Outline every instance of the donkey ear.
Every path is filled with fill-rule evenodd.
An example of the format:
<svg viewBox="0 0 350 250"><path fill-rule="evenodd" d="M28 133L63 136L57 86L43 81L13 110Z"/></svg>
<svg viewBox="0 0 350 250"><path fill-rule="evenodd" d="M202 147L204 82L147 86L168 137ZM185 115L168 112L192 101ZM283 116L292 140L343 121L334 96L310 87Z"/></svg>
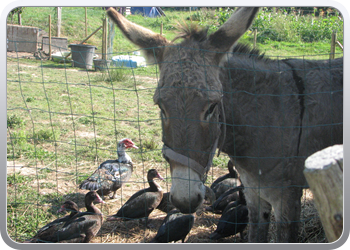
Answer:
<svg viewBox="0 0 350 250"><path fill-rule="evenodd" d="M107 11L108 16L117 24L119 28L126 37L133 43L141 48L147 48L146 53L147 58L149 62L157 61L161 61L164 48L164 46L171 44L167 39L160 35L150 30L131 22L113 8L109 8Z"/></svg>
<svg viewBox="0 0 350 250"><path fill-rule="evenodd" d="M243 8L238 8L232 15L216 32L209 36L208 40L209 44L209 49L214 51L223 52L228 52L230 49L238 40L249 28L255 16L259 9L258 7L245 7Z"/></svg>

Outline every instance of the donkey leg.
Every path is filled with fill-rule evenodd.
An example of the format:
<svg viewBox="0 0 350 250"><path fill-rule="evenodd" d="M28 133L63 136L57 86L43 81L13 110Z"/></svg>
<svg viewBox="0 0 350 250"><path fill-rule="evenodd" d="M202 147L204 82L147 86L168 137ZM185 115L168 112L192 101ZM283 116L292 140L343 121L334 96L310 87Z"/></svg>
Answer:
<svg viewBox="0 0 350 250"><path fill-rule="evenodd" d="M249 215L249 219L248 240L250 242L268 242L268 234L271 210L271 204L261 198L256 194L254 190L246 188L244 192L246 198Z"/></svg>
<svg viewBox="0 0 350 250"><path fill-rule="evenodd" d="M299 222L300 221L301 205L302 188L298 188L292 187L294 188L283 189L281 196L282 200L278 201L273 204L277 225L277 242L298 242Z"/></svg>

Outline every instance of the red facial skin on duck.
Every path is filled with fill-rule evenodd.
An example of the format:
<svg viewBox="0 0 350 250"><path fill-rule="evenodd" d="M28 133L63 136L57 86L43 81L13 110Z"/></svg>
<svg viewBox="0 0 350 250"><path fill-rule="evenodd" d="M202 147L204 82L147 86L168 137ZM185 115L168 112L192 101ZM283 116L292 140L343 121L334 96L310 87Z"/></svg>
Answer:
<svg viewBox="0 0 350 250"><path fill-rule="evenodd" d="M97 194L96 195L94 202L101 203L107 203L103 201L101 197Z"/></svg>
<svg viewBox="0 0 350 250"><path fill-rule="evenodd" d="M129 139L125 139L121 142L123 142L126 148L134 148L138 149L138 147Z"/></svg>

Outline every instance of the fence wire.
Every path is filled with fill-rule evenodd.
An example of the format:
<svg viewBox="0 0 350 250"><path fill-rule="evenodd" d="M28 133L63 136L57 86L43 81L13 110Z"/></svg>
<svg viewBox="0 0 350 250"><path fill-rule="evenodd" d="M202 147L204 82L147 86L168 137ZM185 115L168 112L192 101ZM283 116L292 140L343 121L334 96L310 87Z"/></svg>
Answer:
<svg viewBox="0 0 350 250"><path fill-rule="evenodd" d="M105 216L112 215L137 191L148 187L147 178L147 171L155 167L164 178L164 182L158 181L164 192L170 192L171 178L169 166L162 156L162 126L158 107L152 102L159 78L158 65L147 65L147 67L131 68L119 67L112 64L103 72L72 67L70 61L56 62L23 58L21 52L11 52L7 58L7 221L8 234L15 242L23 242L31 238L36 231L48 223L62 216L56 212L66 200L74 200L81 210L85 212L84 197L87 190L79 190L80 183L91 175L104 160L117 158L116 145L121 138L131 138L140 149L127 151L134 163L134 169L131 179L117 191L118 199L105 199L106 203L98 206ZM148 242L155 236L166 213L156 210L150 214L151 228L147 227L145 221L134 219L122 222L104 222L99 232L92 242L105 243L123 243ZM312 200L312 194L305 190L302 201L301 229L299 233L300 242L326 242L322 227ZM203 211L197 214L194 226L189 234L187 242L218 242L208 238L215 230L221 215ZM227 163L229 158L225 153L214 159L212 167L208 174L206 185L210 186L215 179L227 172ZM241 126L253 128L287 129L300 128L286 123L280 124L255 124L225 124L232 129ZM272 89L270 94L263 93L259 96L283 97L285 95L309 96L324 93L292 93L276 94ZM282 160L307 156L285 156L240 156L259 159L276 158ZM246 242L242 239L237 236L223 239L219 242ZM343 123L330 124L302 124L303 128L338 125ZM259 94L237 90L247 95L257 98ZM272 214L270 231L277 227ZM276 241L276 235L270 235L271 242ZM257 105L255 114L259 116L259 109ZM334 93L342 90L332 89Z"/></svg>

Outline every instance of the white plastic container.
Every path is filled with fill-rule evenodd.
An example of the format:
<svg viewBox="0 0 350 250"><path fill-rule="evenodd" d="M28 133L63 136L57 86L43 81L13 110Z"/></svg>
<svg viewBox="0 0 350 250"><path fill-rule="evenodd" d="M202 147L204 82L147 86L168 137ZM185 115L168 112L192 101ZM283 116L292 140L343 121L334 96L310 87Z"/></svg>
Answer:
<svg viewBox="0 0 350 250"><path fill-rule="evenodd" d="M118 55L111 58L112 61L114 66L119 67L126 67L133 68L142 67L146 67L146 61L144 57L140 56L119 55Z"/></svg>

